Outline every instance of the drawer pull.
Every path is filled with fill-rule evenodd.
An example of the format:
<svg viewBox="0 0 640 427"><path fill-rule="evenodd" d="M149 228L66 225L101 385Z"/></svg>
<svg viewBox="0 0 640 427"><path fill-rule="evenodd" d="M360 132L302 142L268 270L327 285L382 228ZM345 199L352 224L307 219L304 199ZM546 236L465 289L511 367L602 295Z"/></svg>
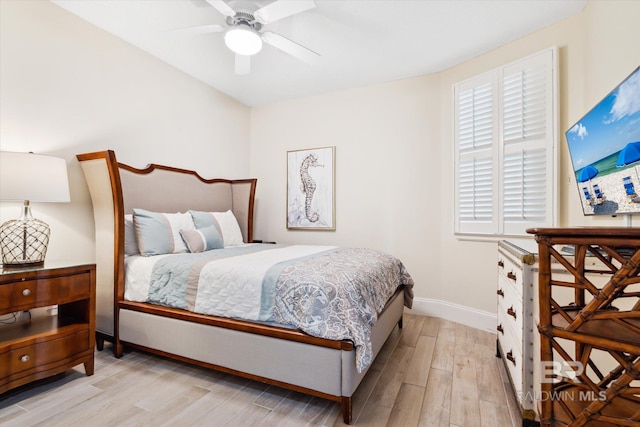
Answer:
<svg viewBox="0 0 640 427"><path fill-rule="evenodd" d="M513 355L512 351L510 351L506 354L506 358L513 363L514 366L516 366L516 361Z"/></svg>
<svg viewBox="0 0 640 427"><path fill-rule="evenodd" d="M504 263L503 260L499 260L498 262L498 266L503 268L504 267Z"/></svg>
<svg viewBox="0 0 640 427"><path fill-rule="evenodd" d="M30 359L31 358L27 355L24 355L20 357L20 361L23 363L25 363L29 361Z"/></svg>
<svg viewBox="0 0 640 427"><path fill-rule="evenodd" d="M497 295L504 297L504 291L502 289L498 289L497 291Z"/></svg>
<svg viewBox="0 0 640 427"><path fill-rule="evenodd" d="M507 272L507 276L510 280L511 279L515 281L517 280L516 276L513 272L509 272L508 274Z"/></svg>
<svg viewBox="0 0 640 427"><path fill-rule="evenodd" d="M27 288L22 291L22 295L25 296L29 296L31 294L31 290Z"/></svg>
<svg viewBox="0 0 640 427"><path fill-rule="evenodd" d="M501 324L500 323L497 327L497 331L503 334L504 336L504 330Z"/></svg>
<svg viewBox="0 0 640 427"><path fill-rule="evenodd" d="M513 316L515 320L516 318L516 313L513 309L513 306L511 306L511 307L507 309L507 314Z"/></svg>

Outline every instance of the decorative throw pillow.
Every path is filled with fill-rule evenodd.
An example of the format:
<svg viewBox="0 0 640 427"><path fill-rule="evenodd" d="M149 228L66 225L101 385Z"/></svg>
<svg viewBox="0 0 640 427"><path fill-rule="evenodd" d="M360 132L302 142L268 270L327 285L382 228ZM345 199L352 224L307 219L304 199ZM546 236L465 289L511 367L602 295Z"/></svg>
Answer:
<svg viewBox="0 0 640 427"><path fill-rule="evenodd" d="M125 240L124 245L125 255L132 255L140 253L137 243L135 229L133 221L133 214L128 214L124 215L125 235Z"/></svg>
<svg viewBox="0 0 640 427"><path fill-rule="evenodd" d="M216 227L213 225L199 229L181 230L180 234L190 252L195 253L202 252L210 250L224 248L223 241Z"/></svg>
<svg viewBox="0 0 640 427"><path fill-rule="evenodd" d="M141 209L134 209L133 220L139 250L142 255L146 256L175 253L183 253L188 251L186 246L180 235L180 230L184 230L195 229L192 217L189 213L177 213L173 214L152 212Z"/></svg>
<svg viewBox="0 0 640 427"><path fill-rule="evenodd" d="M193 221L197 229L198 229L210 226L215 226L221 234L224 243L224 247L235 246L243 244L243 236L237 221L232 211L229 210L225 212L213 212L189 211L193 218Z"/></svg>

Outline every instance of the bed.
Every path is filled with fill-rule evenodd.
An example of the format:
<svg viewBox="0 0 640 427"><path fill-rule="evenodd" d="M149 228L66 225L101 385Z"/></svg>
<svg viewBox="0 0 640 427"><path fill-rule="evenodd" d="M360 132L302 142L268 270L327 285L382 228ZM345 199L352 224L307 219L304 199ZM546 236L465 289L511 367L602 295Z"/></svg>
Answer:
<svg viewBox="0 0 640 427"><path fill-rule="evenodd" d="M385 290L365 304L355 300L348 303L338 298L335 306L324 304L330 318L356 312L353 317L363 317L368 326L352 326L352 319L318 321L316 312L299 314L295 305L308 296L300 296L300 289L311 286L306 281L302 286L300 280L318 276L327 281L326 265L340 264L339 260L354 256L353 264L376 258L379 253L365 249L272 244L262 244L253 237L253 225L256 179L204 179L194 171L153 164L141 170L118 162L113 150L77 155L87 182L94 209L97 272L96 339L98 350L103 350L105 340L111 342L115 357L122 357L125 347L153 353L339 402L344 422L350 425L352 418L352 397L384 343L396 327L402 327L403 306L411 307L413 282L401 262L385 254L379 256L390 265L372 272L364 287L377 280ZM179 230L189 253L172 247L168 254L162 239L157 239L158 213L180 213L191 216L195 223L208 220L205 213L214 213L215 229L205 224L194 228L199 232ZM251 271L250 278L219 279L215 290L203 290L206 281L193 273L228 278L231 264ZM230 246L230 227L221 225L230 217L234 218L237 244ZM210 240L220 249L205 251L199 241L187 239L193 234L200 237L206 247ZM132 248L132 226L140 246ZM351 272L337 272L330 276L350 276ZM167 276L173 278L172 286L165 285ZM233 311L244 305L242 316ZM183 218L171 216L172 225ZM205 231L212 233L213 238L204 237ZM142 288L135 288L134 283L143 283ZM347 291L350 296L362 291ZM149 234L141 227L149 225ZM220 236L224 237L224 245L220 246ZM249 263L240 264L245 257Z"/></svg>

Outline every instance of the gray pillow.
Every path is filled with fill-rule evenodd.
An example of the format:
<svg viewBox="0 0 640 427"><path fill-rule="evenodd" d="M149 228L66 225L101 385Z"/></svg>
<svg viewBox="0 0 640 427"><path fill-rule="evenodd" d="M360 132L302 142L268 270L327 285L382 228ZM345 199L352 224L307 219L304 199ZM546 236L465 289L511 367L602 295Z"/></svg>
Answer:
<svg viewBox="0 0 640 427"><path fill-rule="evenodd" d="M180 234L190 252L195 253L202 252L210 250L224 248L223 241L216 227L212 225L211 226L190 230L181 230Z"/></svg>

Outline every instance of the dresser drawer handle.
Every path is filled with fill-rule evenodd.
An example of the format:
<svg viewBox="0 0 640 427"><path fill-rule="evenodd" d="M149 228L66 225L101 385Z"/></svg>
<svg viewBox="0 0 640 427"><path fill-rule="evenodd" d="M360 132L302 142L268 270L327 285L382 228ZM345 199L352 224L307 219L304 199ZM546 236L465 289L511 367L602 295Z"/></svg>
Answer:
<svg viewBox="0 0 640 427"><path fill-rule="evenodd" d="M497 327L497 331L503 334L504 336L504 330L501 324L500 323Z"/></svg>
<svg viewBox="0 0 640 427"><path fill-rule="evenodd" d="M25 296L29 296L31 294L31 290L29 289L25 289L22 291L22 295Z"/></svg>
<svg viewBox="0 0 640 427"><path fill-rule="evenodd" d="M512 351L510 351L506 354L506 358L513 363L514 366L516 366L516 361L513 355Z"/></svg>
<svg viewBox="0 0 640 427"><path fill-rule="evenodd" d="M504 297L504 291L502 289L498 289L497 291L497 295Z"/></svg>
<svg viewBox="0 0 640 427"><path fill-rule="evenodd" d="M20 357L20 361L23 363L25 363L29 361L30 359L31 358L27 355L24 355Z"/></svg>
<svg viewBox="0 0 640 427"><path fill-rule="evenodd" d="M513 309L513 306L511 306L511 307L507 309L507 314L513 316L515 320L516 318L516 313Z"/></svg>
<svg viewBox="0 0 640 427"><path fill-rule="evenodd" d="M503 260L499 260L498 262L498 266L503 268L504 267L504 263Z"/></svg>
<svg viewBox="0 0 640 427"><path fill-rule="evenodd" d="M508 274L507 272L507 276L510 280L511 279L515 281L517 280L516 276L513 272L509 272Z"/></svg>

